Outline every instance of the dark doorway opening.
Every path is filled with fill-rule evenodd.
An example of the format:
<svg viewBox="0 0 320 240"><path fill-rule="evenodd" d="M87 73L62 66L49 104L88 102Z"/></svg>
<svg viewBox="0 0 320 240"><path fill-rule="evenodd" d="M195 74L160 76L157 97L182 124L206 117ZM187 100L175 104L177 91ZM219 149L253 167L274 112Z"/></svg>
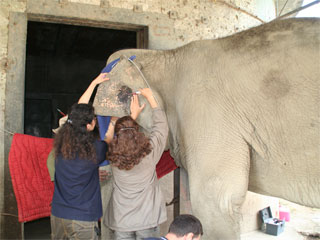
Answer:
<svg viewBox="0 0 320 240"><path fill-rule="evenodd" d="M100 72L105 65L108 58L112 53L118 50L128 48L137 48L141 32L82 26L41 22L29 21L27 33L25 88L25 99L24 130L25 134L41 137L46 137L51 138L53 135L52 130L58 126L58 121L62 116L58 109L65 113L67 113L72 104L76 102L91 82ZM24 233L25 239L50 239L50 218L42 218L35 221L24 223Z"/></svg>

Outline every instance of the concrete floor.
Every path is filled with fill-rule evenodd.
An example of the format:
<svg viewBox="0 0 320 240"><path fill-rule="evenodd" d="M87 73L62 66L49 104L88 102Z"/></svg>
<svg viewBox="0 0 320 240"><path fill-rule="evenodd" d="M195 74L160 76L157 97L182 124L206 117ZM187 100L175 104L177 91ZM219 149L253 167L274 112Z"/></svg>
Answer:
<svg viewBox="0 0 320 240"><path fill-rule="evenodd" d="M320 240L320 209L308 208L282 200L280 200L281 205L290 208L290 221L286 222L285 226L284 231L277 236L270 235L258 230L246 233L241 235L241 240L304 240ZM42 219L31 222L25 224L25 239L35 239L50 240L50 222L49 218Z"/></svg>
<svg viewBox="0 0 320 240"><path fill-rule="evenodd" d="M301 234L297 232L293 223L287 222L285 226L284 231L277 236L269 235L259 230L247 233L241 235L241 240L313 240L320 239L320 237L308 237ZM33 239L50 240L50 223L48 219L43 219L43 220L29 223L28 229L30 229L25 234L25 239ZM33 229L38 229L35 231L30 231ZM34 224L34 226L31 225Z"/></svg>
<svg viewBox="0 0 320 240"><path fill-rule="evenodd" d="M269 235L261 231L255 231L244 234L241 235L241 240L270 240L274 239L281 240L320 240L320 209L310 208L299 205L280 199L280 204L290 209L290 221L285 223L284 231L277 236Z"/></svg>
<svg viewBox="0 0 320 240"><path fill-rule="evenodd" d="M281 240L311 240L320 239L319 237L310 237L304 236L296 231L294 227L290 226L290 223L286 223L286 225L283 232L281 233L277 236L270 235L265 233L261 231L255 231L241 235L241 240L270 240L274 239Z"/></svg>
<svg viewBox="0 0 320 240"><path fill-rule="evenodd" d="M300 234L288 223L285 227L284 232L281 233L277 236L269 235L261 231L255 231L241 235L241 240L313 240L320 239L320 237L310 237L304 236ZM50 229L48 229L48 226L46 221L41 222L43 223L38 223L37 227L35 227L39 230L36 232L30 233L30 232L25 235L25 239L33 239L50 240Z"/></svg>

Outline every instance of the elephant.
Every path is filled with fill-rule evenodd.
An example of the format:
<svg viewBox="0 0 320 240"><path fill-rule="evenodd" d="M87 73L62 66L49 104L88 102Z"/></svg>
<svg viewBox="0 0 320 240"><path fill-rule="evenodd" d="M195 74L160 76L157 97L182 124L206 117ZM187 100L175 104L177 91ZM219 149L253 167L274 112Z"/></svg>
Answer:
<svg viewBox="0 0 320 240"><path fill-rule="evenodd" d="M100 85L93 103L97 114L123 116L128 114L131 93L143 87L150 87L167 115L169 127L168 147L177 164L185 169L188 174L192 211L202 222L204 229L203 239L240 239L239 223L241 215L240 210L248 190L261 194L279 197L306 206L320 208L320 140L319 118L320 42L320 18L276 20L220 39L194 41L176 49L166 50L129 49L116 51L108 58L108 62L120 57L118 62L109 74L110 80ZM137 120L147 133L150 129L151 111L147 106ZM120 99L121 88L126 88L128 97ZM131 56L135 56L134 61L127 59Z"/></svg>

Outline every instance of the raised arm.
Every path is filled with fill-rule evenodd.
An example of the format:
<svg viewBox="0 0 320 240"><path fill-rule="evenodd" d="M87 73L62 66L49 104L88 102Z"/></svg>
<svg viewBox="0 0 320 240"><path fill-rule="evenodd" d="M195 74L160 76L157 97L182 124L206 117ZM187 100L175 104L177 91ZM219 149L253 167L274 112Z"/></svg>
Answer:
<svg viewBox="0 0 320 240"><path fill-rule="evenodd" d="M166 142L168 135L168 124L166 116L164 111L159 107L157 102L155 98L152 93L151 89L147 88L143 89L140 89L141 94L147 99L152 109L152 119L153 123L152 130L150 136L150 141L153 149L152 153L153 155L152 159L153 159L155 165L158 163L165 148Z"/></svg>
<svg viewBox="0 0 320 240"><path fill-rule="evenodd" d="M112 141L114 135L114 131L116 120L117 122L118 117L111 117L110 123L109 124L108 129L105 135L104 141L108 144Z"/></svg>
<svg viewBox="0 0 320 240"><path fill-rule="evenodd" d="M105 81L109 80L108 76L107 78L107 73L101 73L94 79L86 90L80 98L78 102L79 103L89 103L89 101L94 90L97 85Z"/></svg>

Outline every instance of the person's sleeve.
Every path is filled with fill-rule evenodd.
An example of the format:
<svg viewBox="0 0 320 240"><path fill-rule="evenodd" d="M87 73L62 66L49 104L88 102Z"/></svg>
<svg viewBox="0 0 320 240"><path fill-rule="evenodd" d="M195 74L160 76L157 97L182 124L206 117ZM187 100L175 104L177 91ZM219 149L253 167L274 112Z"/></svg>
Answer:
<svg viewBox="0 0 320 240"><path fill-rule="evenodd" d="M153 149L152 153L153 155L152 157L155 164L157 164L159 161L162 155L166 145L166 141L168 136L168 130L169 132L168 124L166 116L164 112L161 108L157 107L158 108L154 108L152 113L153 121L152 132L151 130L150 141Z"/></svg>
<svg viewBox="0 0 320 240"><path fill-rule="evenodd" d="M55 154L54 149L52 149L49 154L47 160L47 166L49 173L51 181L54 181L55 169Z"/></svg>
<svg viewBox="0 0 320 240"><path fill-rule="evenodd" d="M99 140L97 143L97 163L99 164L103 162L106 158L106 154L108 149L108 146L106 142L102 141Z"/></svg>

